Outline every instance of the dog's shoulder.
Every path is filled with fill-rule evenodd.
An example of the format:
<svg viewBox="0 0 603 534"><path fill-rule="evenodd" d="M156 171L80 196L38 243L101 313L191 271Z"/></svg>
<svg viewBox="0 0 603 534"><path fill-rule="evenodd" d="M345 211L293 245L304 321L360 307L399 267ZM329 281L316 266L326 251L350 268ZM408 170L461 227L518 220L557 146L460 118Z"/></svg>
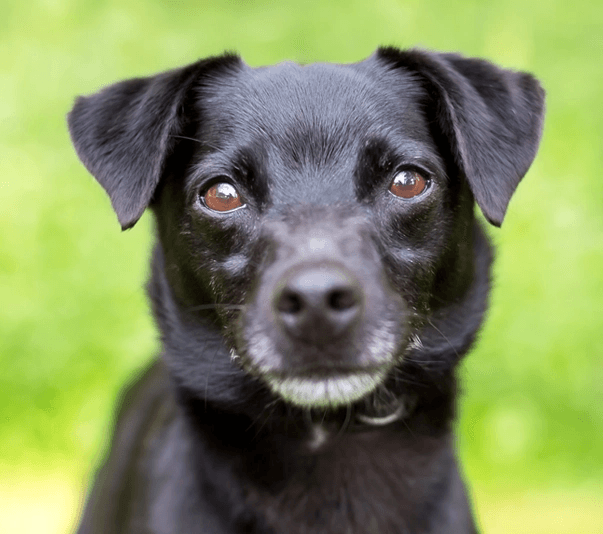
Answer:
<svg viewBox="0 0 603 534"><path fill-rule="evenodd" d="M128 501L141 491L141 481L138 473L144 472L149 456L149 448L155 446L174 420L174 404L169 389L168 379L164 366L159 360L152 364L122 390L114 417L114 433L108 448L109 452L105 464L96 476L96 482L85 511L80 534L86 534L94 532L112 532L111 528L119 528L131 514L131 510L126 510L123 503Z"/></svg>

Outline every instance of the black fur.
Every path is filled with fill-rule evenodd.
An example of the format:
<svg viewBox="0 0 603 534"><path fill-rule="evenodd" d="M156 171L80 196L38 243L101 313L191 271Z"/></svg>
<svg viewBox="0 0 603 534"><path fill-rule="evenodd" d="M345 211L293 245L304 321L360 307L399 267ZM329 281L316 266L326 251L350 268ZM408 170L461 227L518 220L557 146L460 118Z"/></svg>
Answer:
<svg viewBox="0 0 603 534"><path fill-rule="evenodd" d="M488 242L473 213L474 198L491 224L500 225L512 194L534 158L542 129L544 94L535 78L461 56L386 48L356 65L281 65L253 70L233 55L212 58L154 77L123 82L78 100L69 116L70 133L80 158L108 193L123 229L133 226L148 205L156 215L158 240L153 257L149 293L163 342L163 356L124 396L109 457L98 476L80 525L80 533L247 533L286 532L463 534L477 532L454 456L451 432L456 393L455 367L474 341L486 308L491 258ZM235 186L245 207L231 211L212 212L206 199L207 190L218 182ZM410 200L396 197L387 190L401 171L417 172L428 179L426 191Z"/></svg>

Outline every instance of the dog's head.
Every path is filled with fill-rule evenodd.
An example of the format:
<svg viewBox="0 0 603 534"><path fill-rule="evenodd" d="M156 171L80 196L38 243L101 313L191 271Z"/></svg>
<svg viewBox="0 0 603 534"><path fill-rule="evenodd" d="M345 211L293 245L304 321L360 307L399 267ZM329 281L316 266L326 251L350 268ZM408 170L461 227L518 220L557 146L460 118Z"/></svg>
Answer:
<svg viewBox="0 0 603 534"><path fill-rule="evenodd" d="M259 377L253 388L265 388L294 405L310 408L352 404L390 381L389 390L413 386L398 373L414 368L437 380L447 375L473 340L485 308L490 257L485 239L473 217L474 198L490 223L500 225L513 192L533 160L541 134L544 94L530 75L500 69L487 62L453 55L382 49L365 61L350 65L317 64L302 66L289 63L252 70L233 55L214 58L150 78L125 81L77 101L68 119L78 155L108 193L123 229L133 226L149 205L157 218L159 244L154 263L152 297L166 347L165 357L177 380L200 395L227 396ZM207 386L212 372L217 386Z"/></svg>

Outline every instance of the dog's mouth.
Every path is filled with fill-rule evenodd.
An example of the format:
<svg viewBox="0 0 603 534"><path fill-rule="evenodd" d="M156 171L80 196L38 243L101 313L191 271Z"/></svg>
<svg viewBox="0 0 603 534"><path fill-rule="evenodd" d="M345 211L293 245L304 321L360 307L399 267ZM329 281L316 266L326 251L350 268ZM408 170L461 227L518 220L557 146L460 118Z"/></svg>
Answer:
<svg viewBox="0 0 603 534"><path fill-rule="evenodd" d="M306 408L336 408L349 405L365 397L383 383L388 373L388 368L383 366L374 368L356 369L315 369L298 374L271 372L270 371L261 373L264 381L273 392L288 402L296 406Z"/></svg>

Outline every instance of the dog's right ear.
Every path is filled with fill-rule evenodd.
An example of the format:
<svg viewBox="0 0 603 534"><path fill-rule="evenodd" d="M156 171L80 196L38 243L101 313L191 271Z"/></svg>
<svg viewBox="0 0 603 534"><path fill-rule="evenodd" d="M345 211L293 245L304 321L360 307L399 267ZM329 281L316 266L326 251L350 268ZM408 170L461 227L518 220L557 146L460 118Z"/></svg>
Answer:
<svg viewBox="0 0 603 534"><path fill-rule="evenodd" d="M124 81L110 86L91 96L79 97L68 116L70 134L78 155L86 167L107 192L122 228L127 230L136 223L150 202L165 169L165 163L174 145L174 137L181 131L186 113L185 98L207 73L240 67L242 63L237 55L225 55L219 57L202 60L189 66L152 77Z"/></svg>

